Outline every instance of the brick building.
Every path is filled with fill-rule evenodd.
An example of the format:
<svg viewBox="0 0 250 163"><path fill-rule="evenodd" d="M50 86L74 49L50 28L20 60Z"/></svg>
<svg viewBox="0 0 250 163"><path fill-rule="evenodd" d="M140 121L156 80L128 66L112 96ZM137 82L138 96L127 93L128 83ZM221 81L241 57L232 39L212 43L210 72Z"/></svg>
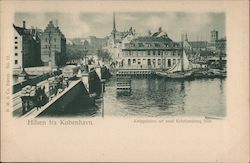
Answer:
<svg viewBox="0 0 250 163"><path fill-rule="evenodd" d="M49 66L53 68L59 67L65 64L66 58L66 39L62 32L61 31L58 26L55 26L52 21L50 21L43 33L41 37L41 59L45 66Z"/></svg>

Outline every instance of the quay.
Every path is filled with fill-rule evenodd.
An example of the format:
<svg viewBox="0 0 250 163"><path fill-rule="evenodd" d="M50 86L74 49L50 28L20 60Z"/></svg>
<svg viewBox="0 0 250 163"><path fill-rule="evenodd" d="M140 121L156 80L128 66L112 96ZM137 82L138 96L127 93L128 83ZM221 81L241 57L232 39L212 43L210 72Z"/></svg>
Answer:
<svg viewBox="0 0 250 163"><path fill-rule="evenodd" d="M118 77L124 77L128 76L135 77L143 77L147 78L156 76L161 77L163 76L158 76L156 72L159 72L163 70L159 69L116 69L115 74ZM215 69L197 68L192 70L192 74L190 78L210 78L225 78L226 76L226 70Z"/></svg>

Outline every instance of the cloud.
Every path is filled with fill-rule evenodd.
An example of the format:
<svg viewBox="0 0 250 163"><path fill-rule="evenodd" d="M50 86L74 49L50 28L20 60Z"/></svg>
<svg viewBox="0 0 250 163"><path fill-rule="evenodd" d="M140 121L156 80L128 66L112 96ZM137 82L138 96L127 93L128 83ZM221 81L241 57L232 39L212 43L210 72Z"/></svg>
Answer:
<svg viewBox="0 0 250 163"><path fill-rule="evenodd" d="M80 19L80 14L76 13L73 13L65 15L63 17L59 19L59 25L62 30L63 31L65 32L67 36L65 36L71 38L78 37L82 37L91 32L90 29L89 24L84 21Z"/></svg>
<svg viewBox="0 0 250 163"><path fill-rule="evenodd" d="M136 17L131 15L132 14L127 14L121 13L120 15L120 13L116 15L117 19L119 19L121 21L133 21L137 19Z"/></svg>
<svg viewBox="0 0 250 163"><path fill-rule="evenodd" d="M210 14L204 13L153 13L143 19L145 20L141 22L141 26L148 28L144 30L150 29L153 32L157 31L159 27L162 27L163 31L167 32L170 36L172 36L174 40L178 40L181 38L181 34L184 33L188 33L191 35L198 35L196 34L204 35L208 33L209 31L213 23L213 18Z"/></svg>
<svg viewBox="0 0 250 163"><path fill-rule="evenodd" d="M221 37L225 36L225 14L221 13L197 13L175 12L137 12L139 13L131 12L117 12L116 15L116 22L117 30L123 31L129 29L129 27L133 27L137 32L144 33L148 30L155 32L160 27L174 40L178 40L181 38L181 34L187 32L190 38L198 39L196 37L201 37L209 39L211 29L218 29ZM93 13L89 12L85 13L84 12L80 13L73 12L67 13L66 12L60 13L30 13L24 12L22 13L17 13L15 16L15 24L21 26L22 24L22 20L26 20L27 27L36 26L44 30L50 20L54 19L58 19L58 23L60 28L67 38L80 37L87 37L91 35L95 35L98 37L104 37L110 34L112 27L112 12L104 13Z"/></svg>

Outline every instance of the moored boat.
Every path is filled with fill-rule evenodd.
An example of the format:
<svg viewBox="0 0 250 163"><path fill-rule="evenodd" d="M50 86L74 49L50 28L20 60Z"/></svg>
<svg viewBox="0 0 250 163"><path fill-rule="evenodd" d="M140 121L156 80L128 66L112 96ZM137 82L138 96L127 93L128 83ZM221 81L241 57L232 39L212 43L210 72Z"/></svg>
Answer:
<svg viewBox="0 0 250 163"><path fill-rule="evenodd" d="M190 64L185 51L183 48L183 52L181 56L181 59L174 65L168 70L164 72L165 71L158 71L157 70L156 75L163 77L171 78L176 79L181 79L191 77L192 73L192 69L191 64Z"/></svg>

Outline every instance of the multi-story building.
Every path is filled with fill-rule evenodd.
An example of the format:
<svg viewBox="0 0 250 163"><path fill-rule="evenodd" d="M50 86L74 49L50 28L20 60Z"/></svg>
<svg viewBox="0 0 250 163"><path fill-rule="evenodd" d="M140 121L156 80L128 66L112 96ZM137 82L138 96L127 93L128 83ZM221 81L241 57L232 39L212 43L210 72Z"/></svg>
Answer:
<svg viewBox="0 0 250 163"><path fill-rule="evenodd" d="M214 30L212 30L211 33L211 43L215 43L218 39L218 31Z"/></svg>
<svg viewBox="0 0 250 163"><path fill-rule="evenodd" d="M40 42L40 40L41 30L37 29L38 28L27 29L26 27L26 23L27 22L23 21L23 27L21 27L15 26L13 23L14 31L14 48L13 63L13 67L14 69L18 69L30 67L40 66L41 64Z"/></svg>
<svg viewBox="0 0 250 163"><path fill-rule="evenodd" d="M220 38L222 39L218 39L216 42L216 49L217 53L218 53L224 57L226 56L226 38Z"/></svg>
<svg viewBox="0 0 250 163"><path fill-rule="evenodd" d="M59 27L54 25L52 21L50 21L43 33L41 37L41 58L44 63L45 66L49 66L53 68L64 65L66 60L66 39L64 35L59 28Z"/></svg>
<svg viewBox="0 0 250 163"><path fill-rule="evenodd" d="M182 53L182 45L173 41L168 37L166 33L165 33L161 31L155 33L151 36L142 36L135 38L128 43L127 42L123 48L122 46L122 62L121 67L131 69L168 69L179 61Z"/></svg>
<svg viewBox="0 0 250 163"><path fill-rule="evenodd" d="M89 36L90 44L91 49L96 50L103 50L101 49L107 45L107 39L105 38L98 38L95 36Z"/></svg>
<svg viewBox="0 0 250 163"><path fill-rule="evenodd" d="M215 51L216 49L216 43L218 40L219 32L215 30L212 30L211 33L211 39L209 43L208 44L208 49L211 51Z"/></svg>

